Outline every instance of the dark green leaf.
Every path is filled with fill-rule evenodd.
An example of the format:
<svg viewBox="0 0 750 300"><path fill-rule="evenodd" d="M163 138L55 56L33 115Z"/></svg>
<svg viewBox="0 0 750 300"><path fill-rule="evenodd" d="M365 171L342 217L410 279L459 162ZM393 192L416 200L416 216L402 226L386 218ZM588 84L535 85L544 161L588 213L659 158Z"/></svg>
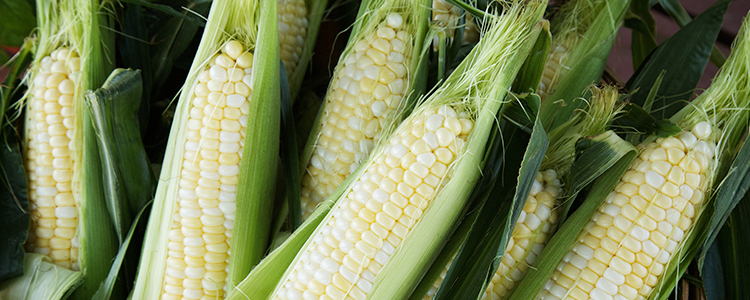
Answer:
<svg viewBox="0 0 750 300"><path fill-rule="evenodd" d="M748 216L750 212L750 197L745 197L730 214L729 218L718 236L714 245L706 256L702 276L706 282L706 295L709 300L726 299L744 299L750 292L750 277L747 271L750 267L750 258L745 251L750 250L750 220ZM719 280L708 277L712 275L724 280ZM712 282L716 287L712 288L707 283ZM724 272L717 274L716 269ZM714 257L719 256L719 261Z"/></svg>
<svg viewBox="0 0 750 300"><path fill-rule="evenodd" d="M4 228L0 232L0 240L4 241L0 249L0 282L23 274L24 251L22 247L26 239L30 222L29 207L27 199L27 186L26 175L18 141L12 129L8 128L4 130L5 138L0 147L0 227Z"/></svg>
<svg viewBox="0 0 750 300"><path fill-rule="evenodd" d="M138 212L133 221L132 225L120 246L118 253L112 265L109 273L105 281L101 283L99 288L92 298L94 300L107 300L111 298L114 287L117 282L117 278L121 271L122 266L129 249L132 251L137 249L131 249L130 244L135 233L140 224L146 224L140 220L144 213L149 211L151 202L147 202L143 207L140 212Z"/></svg>
<svg viewBox="0 0 750 300"><path fill-rule="evenodd" d="M0 44L10 46L18 46L22 45L24 38L28 36L36 25L36 17L34 9L34 2L26 0L0 0L0 11L4 12L3 18L0 18Z"/></svg>
<svg viewBox="0 0 750 300"><path fill-rule="evenodd" d="M678 0L651 0L652 2L657 1L677 24L681 27L687 26L686 25L693 20L688 13L680 3ZM711 50L710 61L718 67L721 67L726 60L726 58L721 52L715 44Z"/></svg>
<svg viewBox="0 0 750 300"><path fill-rule="evenodd" d="M626 84L626 88L632 91L631 101L639 105L643 105L648 97L648 92L663 70L667 71L663 81L670 84L661 85L652 112L657 119L665 119L670 117L682 107L678 101L683 100L688 100L703 74L710 53L722 24L723 16L727 9L730 0L721 0L705 11L699 16L654 50Z"/></svg>
<svg viewBox="0 0 750 300"><path fill-rule="evenodd" d="M157 4L148 1L142 0L120 0L120 2L134 4L153 9L160 11L168 15L175 17L181 18L192 23L201 27L205 25L205 20L202 18L191 13L184 14L178 11L167 5Z"/></svg>
<svg viewBox="0 0 750 300"><path fill-rule="evenodd" d="M27 180L24 168L24 162L18 135L11 121L16 116L16 109L7 107L21 96L17 89L20 77L32 58L31 51L31 43L25 43L22 48L9 66L7 76L0 86L0 226L5 229L0 234L0 241L4 241L0 249L0 282L23 274L24 254L23 245L27 237L30 221L29 208L27 194Z"/></svg>
<svg viewBox="0 0 750 300"><path fill-rule="evenodd" d="M289 86L285 69L282 61L280 64L280 87L281 121L281 152L282 164L286 181L286 196L288 204L290 230L293 231L297 229L302 222L300 195L300 190L299 157L296 136L296 129L294 116L292 111Z"/></svg>
<svg viewBox="0 0 750 300"><path fill-rule="evenodd" d="M504 107L504 111L502 115L504 119L514 124L523 130L530 134L533 130L536 115L538 115L540 99L539 94L529 93L519 95L514 95L517 99L517 101L513 101Z"/></svg>

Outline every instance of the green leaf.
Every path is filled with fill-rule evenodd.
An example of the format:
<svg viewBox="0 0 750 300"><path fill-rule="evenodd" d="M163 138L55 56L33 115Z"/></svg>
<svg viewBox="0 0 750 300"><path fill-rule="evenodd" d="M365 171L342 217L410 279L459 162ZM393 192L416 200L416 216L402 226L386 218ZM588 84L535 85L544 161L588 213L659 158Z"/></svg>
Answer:
<svg viewBox="0 0 750 300"><path fill-rule="evenodd" d="M504 108L502 118L514 124L524 131L530 134L533 130L533 126L535 125L535 121L539 111L540 99L539 95L534 93L528 93L514 96L517 100L509 103Z"/></svg>
<svg viewBox="0 0 750 300"><path fill-rule="evenodd" d="M23 267L25 271L24 275L7 281L0 282L0 299L11 300L55 300L67 298L74 289L81 284L83 280L81 272L73 271L67 269L53 264L50 258L45 255L33 253L26 253L24 260Z"/></svg>
<svg viewBox="0 0 750 300"><path fill-rule="evenodd" d="M0 0L0 11L4 12L3 18L0 18L0 44L10 46L20 46L36 25L36 18L33 1L25 0Z"/></svg>
<svg viewBox="0 0 750 300"><path fill-rule="evenodd" d="M250 103L245 139L237 186L237 211L248 212L236 216L235 227L245 229L233 231L232 245L233 249L229 264L230 270L227 280L227 286L232 287L240 283L261 260L266 253L269 242L279 150L280 114L280 85L279 80L280 60L277 13L277 3L268 1L259 1L260 15L253 62L253 99Z"/></svg>
<svg viewBox="0 0 750 300"><path fill-rule="evenodd" d="M456 299L462 297L479 299L498 268L500 261L504 254L507 243L511 236L515 224L529 194L536 175L542 162L546 148L549 142L540 120L536 119L531 136L520 130L513 128L506 128L504 136L509 137L509 143L503 155L503 169L507 171L494 186L489 196L479 208L479 212L469 233L457 254L434 299ZM527 144L525 149L517 146Z"/></svg>
<svg viewBox="0 0 750 300"><path fill-rule="evenodd" d="M551 276L555 269L576 242L579 235L589 222L591 217L610 193L635 158L637 153L633 150L617 149L621 153L625 153L616 163L593 182L591 191L581 205L566 221L548 243L536 261L534 268L530 268L523 280L517 285L507 299L512 300L520 300L533 299Z"/></svg>
<svg viewBox="0 0 750 300"><path fill-rule="evenodd" d="M626 84L626 88L632 91L631 101L639 105L643 105L648 97L648 92L663 70L667 71L663 79L667 84L660 86L652 112L657 119L665 119L670 117L683 106L678 104L680 100L688 100L703 74L710 53L722 24L723 16L731 0L720 0L654 50Z"/></svg>
<svg viewBox="0 0 750 300"><path fill-rule="evenodd" d="M140 137L137 114L142 92L141 77L141 71L135 70L115 69L102 87L93 92L87 93L85 98L98 136L99 152L102 164L108 210L116 228L121 244L127 231L131 226L132 216L139 212L142 208L153 196L156 181L153 174Z"/></svg>

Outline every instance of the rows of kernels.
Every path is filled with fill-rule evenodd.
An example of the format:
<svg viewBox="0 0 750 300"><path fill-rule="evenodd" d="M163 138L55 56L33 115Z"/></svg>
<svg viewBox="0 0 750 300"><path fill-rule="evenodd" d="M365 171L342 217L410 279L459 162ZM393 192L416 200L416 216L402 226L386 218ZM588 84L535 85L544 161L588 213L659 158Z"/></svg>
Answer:
<svg viewBox="0 0 750 300"><path fill-rule="evenodd" d="M538 172L527 200L517 221L511 238L508 243L500 264L485 292L483 299L503 299L508 293L523 277L528 269L534 262L543 249L556 227L559 217L556 208L556 199L561 191L561 183L556 172L550 169L543 172ZM445 277L451 263L448 263L438 279L433 286L427 293L424 299L432 299L437 290Z"/></svg>
<svg viewBox="0 0 750 300"><path fill-rule="evenodd" d="M566 68L565 63L567 60L568 52L567 48L561 45L551 50L546 61L542 76L537 92L541 95L545 95L552 92L554 88L553 83L556 83L558 74L561 68Z"/></svg>
<svg viewBox="0 0 750 300"><path fill-rule="evenodd" d="M236 207L235 202L236 188L244 140L251 90L252 56L238 41L229 41L222 49L221 53L211 58L207 67L198 77L199 81L191 92L190 110L180 176L177 203L169 236L167 262L162 299L214 299L223 297Z"/></svg>
<svg viewBox="0 0 750 300"><path fill-rule="evenodd" d="M408 89L408 70L412 37L401 15L392 12L375 30L362 40L358 41L354 48L343 60L343 64L328 93L320 133L315 144L315 148L302 180L301 191L301 200L304 219L313 212L317 205L328 197L368 156L379 136L380 131L386 126L390 115L399 107Z"/></svg>
<svg viewBox="0 0 750 300"><path fill-rule="evenodd" d="M661 138L647 145L621 179L614 190L592 218L578 242L560 264L537 298L542 299L647 299L675 252L679 250L679 245L690 229L694 218L701 208L707 182L706 173L711 168L715 146L708 140L711 133L710 126L704 122L695 126L692 131L683 132L679 137Z"/></svg>
<svg viewBox="0 0 750 300"><path fill-rule="evenodd" d="M76 150L73 139L75 132L74 99L76 74L80 69L80 59L75 51L60 47L41 60L40 67L30 86L29 111L28 145L26 154L27 160L26 164L29 182L29 197L32 220L31 229L26 247L30 251L48 255L55 264L75 270L79 270L78 259L78 245L76 231L78 222L77 195L72 189L72 181L75 162L72 153Z"/></svg>
<svg viewBox="0 0 750 300"><path fill-rule="evenodd" d="M432 20L437 22L442 27L447 27L451 38L453 37L455 28L458 24L459 19L462 13L461 9L451 4L445 0L433 0L432 13ZM471 15L467 14L466 15L464 30L462 41L463 46L464 45L475 43L479 40L479 33L477 25L473 21ZM433 41L433 47L438 47L437 35Z"/></svg>
<svg viewBox="0 0 750 300"><path fill-rule="evenodd" d="M459 154L473 125L472 121L447 106L425 112L392 138L382 153L373 159L371 165L357 178L345 197L339 200L326 226L314 236L312 244L304 250L303 255L273 299L364 299L380 270L425 211L439 189L448 179L451 165Z"/></svg>
<svg viewBox="0 0 750 300"><path fill-rule="evenodd" d="M304 0L278 0L277 5L279 38L281 59L284 64L287 76L291 76L298 63L302 53L307 32L308 21L307 16L307 8Z"/></svg>

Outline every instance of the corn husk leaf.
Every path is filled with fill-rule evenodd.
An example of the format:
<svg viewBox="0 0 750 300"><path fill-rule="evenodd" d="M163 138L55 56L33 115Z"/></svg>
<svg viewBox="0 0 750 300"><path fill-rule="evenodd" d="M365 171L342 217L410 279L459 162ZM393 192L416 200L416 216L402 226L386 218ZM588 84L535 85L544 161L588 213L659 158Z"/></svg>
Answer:
<svg viewBox="0 0 750 300"><path fill-rule="evenodd" d="M288 210L290 231L294 231L301 225L302 221L300 197L300 186L299 161L296 129L292 107L291 97L285 69L282 65L279 72L280 92L281 130L281 152L282 164L286 186L286 195Z"/></svg>
<svg viewBox="0 0 750 300"><path fill-rule="evenodd" d="M186 21L188 21L200 26L205 26L206 21L202 18L194 14L184 14L179 12L168 5L158 4L143 0L119 0L120 2L125 3L135 4L144 7L160 11L170 16L180 18Z"/></svg>
<svg viewBox="0 0 750 300"><path fill-rule="evenodd" d="M116 69L101 88L87 94L85 99L98 136L99 152L102 166L107 205L110 216L117 231L121 244L131 225L132 219L153 196L155 185L155 180L141 140L137 117L137 111L142 91L140 71Z"/></svg>
<svg viewBox="0 0 750 300"><path fill-rule="evenodd" d="M585 227L589 221L590 216L594 213L605 199L638 154L633 146L613 134L604 134L591 139L589 149L595 146L601 150L590 154L595 156L602 155L616 162L597 178L591 185L591 190L579 208L566 220L547 244L542 252L537 258L534 268L530 268L523 280L515 287L508 298L511 300L532 299L542 288L557 266L558 262L562 260L576 241L579 234Z"/></svg>
<svg viewBox="0 0 750 300"><path fill-rule="evenodd" d="M147 202L135 216L133 220L132 225L120 246L118 253L113 262L109 273L105 281L100 286L96 293L93 295L92 300L106 300L112 298L112 293L118 281L118 276L120 273L127 255L133 257L132 253L133 249L137 252L140 248L131 246L131 242L134 236L136 236L138 228L145 223L142 217L145 212L149 211L151 202ZM126 268L134 268L136 264L130 264L130 266L126 266Z"/></svg>
<svg viewBox="0 0 750 300"><path fill-rule="evenodd" d="M0 282L0 298L10 300L52 300L63 299L69 296L74 289L83 282L83 277L81 272L72 271L62 267L53 264L50 258L44 255L33 253L26 253L24 260L24 275L7 281Z"/></svg>
<svg viewBox="0 0 750 300"><path fill-rule="evenodd" d="M693 21L675 34L653 51L626 84L626 88L632 92L631 101L636 104L643 106L650 90L662 70L668 70L662 81L666 83L660 86L655 103L651 110L657 119L667 119L683 107L678 101L688 99L700 80L708 60L710 53L722 24L723 16L727 9L730 0L721 0L702 13Z"/></svg>
<svg viewBox="0 0 750 300"><path fill-rule="evenodd" d="M667 13L680 27L684 27L692 21L692 18L678 0L658 0L659 5L664 9ZM722 66L727 59L715 44L711 50L710 61L718 67Z"/></svg>

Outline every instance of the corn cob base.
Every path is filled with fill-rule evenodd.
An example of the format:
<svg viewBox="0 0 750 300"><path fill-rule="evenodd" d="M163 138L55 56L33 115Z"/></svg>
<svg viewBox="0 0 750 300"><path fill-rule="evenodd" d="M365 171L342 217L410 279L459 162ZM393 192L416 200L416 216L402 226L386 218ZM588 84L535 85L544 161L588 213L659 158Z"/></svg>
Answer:
<svg viewBox="0 0 750 300"><path fill-rule="evenodd" d="M76 87L77 73L80 69L80 60L77 53L66 48L58 48L42 59L39 68L32 81L29 102L27 135L28 139L26 155L29 186L29 196L32 221L30 233L25 246L26 250L48 255L55 264L74 270L79 270L78 257L78 240L76 234L78 222L77 194L72 183L75 160L75 141L74 95Z"/></svg>
<svg viewBox="0 0 750 300"><path fill-rule="evenodd" d="M561 183L556 172L550 169L543 172L538 172L527 200L515 226L512 236L507 245L499 267L483 295L482 299L503 299L508 293L523 277L528 269L534 262L543 249L556 227L559 217L556 209L556 199L561 193ZM452 261L446 265L440 276L424 298L425 300L432 299L444 279Z"/></svg>
<svg viewBox="0 0 750 300"><path fill-rule="evenodd" d="M286 279L273 299L365 299L378 273L427 208L442 184L450 175L449 168L461 151L468 135L473 127L473 122L465 117L465 113L458 114L449 106L442 106L438 110L433 109L412 120L406 130L401 131L391 139L390 143L354 183L344 198L340 199L326 225L316 236Z"/></svg>
<svg viewBox="0 0 750 300"><path fill-rule="evenodd" d="M389 121L387 117L400 106L408 87L407 67L409 63L411 37L402 16L392 12L377 28L377 30L356 43L354 48L343 60L345 65L340 68L327 97L322 127L306 172L302 177L301 198L304 219L309 217L319 203L325 200L368 156L378 138L381 131Z"/></svg>
<svg viewBox="0 0 750 300"><path fill-rule="evenodd" d="M657 284L667 265L678 250L701 208L707 183L706 177L714 158L715 144L709 140L712 130L708 123L700 122L690 131L684 132L678 137L660 138L646 146L617 185L606 201L592 218L587 229L580 237L578 242L560 264L537 299L599 299L606 300L647 299Z"/></svg>

